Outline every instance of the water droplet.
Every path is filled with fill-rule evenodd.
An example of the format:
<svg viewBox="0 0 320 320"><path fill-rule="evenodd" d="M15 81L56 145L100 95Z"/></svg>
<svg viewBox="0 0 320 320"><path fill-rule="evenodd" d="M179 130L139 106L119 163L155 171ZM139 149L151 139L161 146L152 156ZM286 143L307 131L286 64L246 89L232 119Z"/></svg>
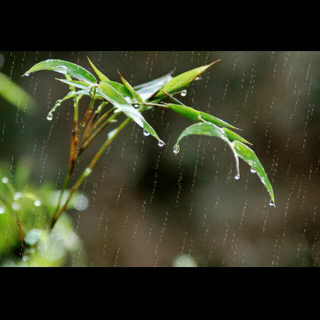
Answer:
<svg viewBox="0 0 320 320"><path fill-rule="evenodd" d="M28 77L31 75L29 73L25 73L25 76Z"/></svg>
<svg viewBox="0 0 320 320"><path fill-rule="evenodd" d="M238 173L235 177L235 180L240 180L240 175Z"/></svg>
<svg viewBox="0 0 320 320"><path fill-rule="evenodd" d="M89 205L89 201L87 197L83 195L79 195L75 197L73 203L74 208L79 211L83 211L87 209Z"/></svg>
<svg viewBox="0 0 320 320"><path fill-rule="evenodd" d="M274 207L276 207L274 202L272 200L269 202L269 206Z"/></svg>
<svg viewBox="0 0 320 320"><path fill-rule="evenodd" d="M17 202L13 202L12 204L12 208L14 211L18 211L22 208L21 207Z"/></svg>
<svg viewBox="0 0 320 320"><path fill-rule="evenodd" d="M9 181L10 180L6 177L3 177L2 179L2 183L7 184Z"/></svg>
<svg viewBox="0 0 320 320"><path fill-rule="evenodd" d="M255 171L252 167L250 170L251 173L255 174L256 173L256 169Z"/></svg>
<svg viewBox="0 0 320 320"><path fill-rule="evenodd" d="M186 97L187 93L187 90L185 90L181 92L181 96L184 97Z"/></svg>
<svg viewBox="0 0 320 320"><path fill-rule="evenodd" d="M35 200L34 204L36 207L40 207L41 205L42 204L40 199L36 199L38 200Z"/></svg>
<svg viewBox="0 0 320 320"><path fill-rule="evenodd" d="M196 77L195 80L196 81L202 80L202 78L200 77Z"/></svg>
<svg viewBox="0 0 320 320"><path fill-rule="evenodd" d="M64 66L56 66L58 67L54 67L53 70L59 73L63 74L67 74L68 72L68 68Z"/></svg>
<svg viewBox="0 0 320 320"><path fill-rule="evenodd" d="M22 197L22 193L18 192L14 195L14 200L17 201Z"/></svg>
<svg viewBox="0 0 320 320"><path fill-rule="evenodd" d="M5 213L5 209L2 207L0 207L0 214L4 214Z"/></svg>
<svg viewBox="0 0 320 320"><path fill-rule="evenodd" d="M180 151L180 147L178 144L174 146L173 152L176 156Z"/></svg>
<svg viewBox="0 0 320 320"><path fill-rule="evenodd" d="M87 178L92 172L92 169L88 168L86 168L84 173Z"/></svg>
<svg viewBox="0 0 320 320"><path fill-rule="evenodd" d="M52 121L53 120L53 116L51 112L50 112L47 117L48 122L49 121Z"/></svg>
<svg viewBox="0 0 320 320"><path fill-rule="evenodd" d="M165 141L164 143L161 139L158 144L159 147L163 147L165 145Z"/></svg>
<svg viewBox="0 0 320 320"><path fill-rule="evenodd" d="M144 130L143 133L144 136L146 137L150 136L150 133L148 131Z"/></svg>
<svg viewBox="0 0 320 320"><path fill-rule="evenodd" d="M22 262L27 262L29 260L29 256L23 256L22 260L24 261Z"/></svg>

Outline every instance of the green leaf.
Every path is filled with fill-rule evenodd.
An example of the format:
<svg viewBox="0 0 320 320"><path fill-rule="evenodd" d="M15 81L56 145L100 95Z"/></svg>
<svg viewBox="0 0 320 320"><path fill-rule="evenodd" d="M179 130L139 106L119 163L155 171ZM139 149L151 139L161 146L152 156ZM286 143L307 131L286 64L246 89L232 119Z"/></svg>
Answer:
<svg viewBox="0 0 320 320"><path fill-rule="evenodd" d="M124 113L128 117L132 119L135 122L142 128L158 140L162 145L163 141L159 137L155 131L148 123L140 113L118 92L110 85L106 82L101 82L99 86L98 90L103 97L120 111Z"/></svg>
<svg viewBox="0 0 320 320"><path fill-rule="evenodd" d="M111 80L100 71L97 68L92 62L89 58L90 57L87 57L90 64L92 68L95 72L100 80L101 81L109 81Z"/></svg>
<svg viewBox="0 0 320 320"><path fill-rule="evenodd" d="M126 79L122 76L120 72L118 70L118 75L119 73L120 78L124 85L130 92L132 96L137 102L142 103L144 102L142 98L133 88L127 80L126 82Z"/></svg>
<svg viewBox="0 0 320 320"><path fill-rule="evenodd" d="M87 89L91 86L89 84L83 81L81 81L69 80L56 78L56 80L60 81L64 83L75 87L83 90L89 90Z"/></svg>
<svg viewBox="0 0 320 320"><path fill-rule="evenodd" d="M183 116L193 121L199 122L201 119L212 123L220 127L226 127L234 129L238 129L237 128L218 118L211 115L183 105L173 104L168 104L171 110L182 115Z"/></svg>
<svg viewBox="0 0 320 320"><path fill-rule="evenodd" d="M61 60L52 60L50 59L39 63L34 66L23 75L27 76L32 73L39 71L45 70L54 71L64 75L67 74L71 77L86 82L90 84L94 84L98 82L97 81L95 77L88 71L82 67L73 63Z"/></svg>
<svg viewBox="0 0 320 320"><path fill-rule="evenodd" d="M237 140L238 141L243 142L241 143L252 145L252 143L251 143L236 133L227 128L223 128L223 130L225 133L228 139L232 142Z"/></svg>
<svg viewBox="0 0 320 320"><path fill-rule="evenodd" d="M257 174L269 193L271 200L270 204L274 206L275 206L275 201L274 194L272 186L262 165L255 153L254 151L244 144L239 141L234 141L233 143L235 150L240 158L246 162Z"/></svg>
<svg viewBox="0 0 320 320"><path fill-rule="evenodd" d="M188 136L193 135L200 135L220 138L228 144L234 156L236 164L236 173L237 171L236 179L240 178L239 165L239 161L238 156L232 143L230 142L225 133L222 129L215 125L211 123L207 122L201 122L203 123L198 123L191 126L184 130L179 137L176 144L174 148L174 153L177 154L180 150L179 144L182 139Z"/></svg>
<svg viewBox="0 0 320 320"><path fill-rule="evenodd" d="M111 86L122 95L131 99L133 98L132 94L131 93L125 86L120 83L112 81L104 81Z"/></svg>
<svg viewBox="0 0 320 320"><path fill-rule="evenodd" d="M30 112L34 111L34 110L37 105L33 98L25 91L16 84L8 77L4 74L0 72L0 96L1 96L7 101L14 106L26 112ZM25 107L28 106L28 108Z"/></svg>
<svg viewBox="0 0 320 320"><path fill-rule="evenodd" d="M162 89L163 90L170 94L171 94L184 89L187 87L198 77L212 66L222 60L217 60L209 65L203 66L184 73L174 78L165 85ZM163 92L159 91L153 96L153 100L162 99L166 97L166 96Z"/></svg>
<svg viewBox="0 0 320 320"><path fill-rule="evenodd" d="M172 74L172 72L159 78L149 82L139 85L133 88L137 91L144 101L146 101L150 98L172 79L173 79Z"/></svg>

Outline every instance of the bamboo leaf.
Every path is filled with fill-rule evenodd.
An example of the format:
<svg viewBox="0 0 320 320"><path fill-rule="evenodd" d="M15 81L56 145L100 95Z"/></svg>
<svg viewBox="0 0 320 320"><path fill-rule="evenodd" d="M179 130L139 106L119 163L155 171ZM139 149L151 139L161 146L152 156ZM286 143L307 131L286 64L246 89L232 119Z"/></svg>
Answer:
<svg viewBox="0 0 320 320"><path fill-rule="evenodd" d="M170 81L163 87L161 89L165 91L170 94L171 94L184 89L190 85L194 80L216 63L221 61L222 60L217 60L209 65L203 66L184 73L174 78ZM161 91L157 91L154 95L152 100L157 100L162 99L167 96Z"/></svg>
<svg viewBox="0 0 320 320"><path fill-rule="evenodd" d="M262 165L255 153L254 151L244 144L239 141L234 141L233 143L235 150L240 158L248 164L253 170L253 172L256 172L259 177L261 181L264 185L269 193L271 200L270 205L275 206L275 201L274 194L272 186Z"/></svg>
<svg viewBox="0 0 320 320"><path fill-rule="evenodd" d="M92 62L89 58L90 57L87 57L90 64L92 68L95 72L100 80L101 81L109 81L111 80L100 71L98 69Z"/></svg>
<svg viewBox="0 0 320 320"><path fill-rule="evenodd" d="M200 122L198 121L204 120L212 123L216 125L216 126L229 128L233 129L237 129L237 128L222 120L218 118L211 115L183 105L173 104L168 104L171 110L182 115L183 116L193 121Z"/></svg>
<svg viewBox="0 0 320 320"><path fill-rule="evenodd" d="M179 144L182 139L188 136L193 135L200 135L220 138L228 144L234 156L236 164L236 173L237 171L236 179L240 179L239 162L238 156L232 143L230 142L225 133L222 129L215 125L211 123L207 122L202 122L204 123L199 123L192 125L183 131L179 137L175 146L174 147L174 153L177 154L180 150Z"/></svg>
<svg viewBox="0 0 320 320"><path fill-rule="evenodd" d="M23 75L27 76L32 73L45 70L54 71L64 75L67 74L71 77L86 82L90 84L94 84L98 82L97 81L95 77L88 71L82 67L73 63L66 61L62 60L50 59L39 63L34 66Z"/></svg>
<svg viewBox="0 0 320 320"><path fill-rule="evenodd" d="M251 143L236 133L227 128L223 128L223 130L225 133L228 139L232 142L237 140L238 141L243 142L241 143L252 145L252 143Z"/></svg>
<svg viewBox="0 0 320 320"><path fill-rule="evenodd" d="M172 74L172 72L169 73L159 78L149 82L139 85L133 88L137 91L144 101L146 101L150 98L171 80L173 79Z"/></svg>
<svg viewBox="0 0 320 320"><path fill-rule="evenodd" d="M150 134L158 140L160 145L164 145L163 141L159 137L155 131L138 111L118 92L110 85L106 82L101 82L99 86L98 91L106 100L116 107L119 111L123 112L126 116L130 118L135 122L149 134Z"/></svg>
<svg viewBox="0 0 320 320"><path fill-rule="evenodd" d="M118 73L120 77L120 78L124 85L130 92L132 96L137 102L142 103L144 102L142 98L135 90L126 79L122 76L120 72L118 70Z"/></svg>

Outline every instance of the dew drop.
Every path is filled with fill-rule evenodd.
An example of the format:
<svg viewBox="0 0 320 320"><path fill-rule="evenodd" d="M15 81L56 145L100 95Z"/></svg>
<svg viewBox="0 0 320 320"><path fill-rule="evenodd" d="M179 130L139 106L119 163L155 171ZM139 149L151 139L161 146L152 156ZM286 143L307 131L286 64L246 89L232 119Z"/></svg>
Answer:
<svg viewBox="0 0 320 320"><path fill-rule="evenodd" d="M6 177L3 177L2 179L2 183L7 184L9 181L10 180Z"/></svg>
<svg viewBox="0 0 320 320"><path fill-rule="evenodd" d="M0 214L4 214L5 213L5 209L2 207L0 207Z"/></svg>
<svg viewBox="0 0 320 320"><path fill-rule="evenodd" d="M250 170L251 173L255 174L256 173L256 169L255 171L252 167Z"/></svg>
<svg viewBox="0 0 320 320"><path fill-rule="evenodd" d="M174 146L173 152L176 156L180 151L180 147L178 144Z"/></svg>
<svg viewBox="0 0 320 320"><path fill-rule="evenodd" d="M163 147L165 144L161 139L158 144L159 147Z"/></svg>
<svg viewBox="0 0 320 320"><path fill-rule="evenodd" d="M86 177L88 176L92 173L92 169L88 168L86 168L84 173Z"/></svg>
<svg viewBox="0 0 320 320"><path fill-rule="evenodd" d="M54 68L53 67L54 71L55 71L62 74L67 74L68 72L68 68L64 66L58 66Z"/></svg>
<svg viewBox="0 0 320 320"><path fill-rule="evenodd" d="M144 130L143 133L144 136L146 137L150 136L150 133L148 131Z"/></svg>
<svg viewBox="0 0 320 320"><path fill-rule="evenodd" d="M29 73L25 73L25 76L28 77L31 75Z"/></svg>
<svg viewBox="0 0 320 320"><path fill-rule="evenodd" d="M14 200L17 201L22 197L22 193L18 192L14 195Z"/></svg>
<svg viewBox="0 0 320 320"><path fill-rule="evenodd" d="M184 97L186 97L187 93L187 90L185 90L181 92L181 96Z"/></svg>
<svg viewBox="0 0 320 320"><path fill-rule="evenodd" d="M40 199L38 199L34 201L34 205L37 207L40 207L41 205L42 204Z"/></svg>
<svg viewBox="0 0 320 320"><path fill-rule="evenodd" d="M240 175L237 174L235 177L235 180L240 180Z"/></svg>
<svg viewBox="0 0 320 320"><path fill-rule="evenodd" d="M269 202L269 206L274 207L276 207L274 202L272 200Z"/></svg>
<svg viewBox="0 0 320 320"><path fill-rule="evenodd" d="M47 117L48 122L49 121L52 121L53 120L53 116L51 112L50 112Z"/></svg>
<svg viewBox="0 0 320 320"><path fill-rule="evenodd" d="M18 211L22 208L21 207L17 202L13 202L12 204L12 208L14 211Z"/></svg>

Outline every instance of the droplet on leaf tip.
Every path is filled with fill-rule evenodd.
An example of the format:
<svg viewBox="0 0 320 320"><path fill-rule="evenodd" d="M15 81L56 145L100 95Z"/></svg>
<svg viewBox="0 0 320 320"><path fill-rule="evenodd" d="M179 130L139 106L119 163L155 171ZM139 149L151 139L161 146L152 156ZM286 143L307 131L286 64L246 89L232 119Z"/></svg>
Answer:
<svg viewBox="0 0 320 320"><path fill-rule="evenodd" d="M144 130L143 133L144 136L146 137L150 136L150 133L148 131Z"/></svg>
<svg viewBox="0 0 320 320"><path fill-rule="evenodd" d="M251 173L255 174L256 173L256 169L255 171L252 167L250 170Z"/></svg>
<svg viewBox="0 0 320 320"><path fill-rule="evenodd" d="M173 152L176 156L180 151L180 147L178 144L174 146Z"/></svg>
<svg viewBox="0 0 320 320"><path fill-rule="evenodd" d="M240 175L238 173L235 177L235 180L240 180Z"/></svg>
<svg viewBox="0 0 320 320"><path fill-rule="evenodd" d="M159 147L163 147L165 144L165 142L161 140L160 140L158 144Z"/></svg>
<svg viewBox="0 0 320 320"><path fill-rule="evenodd" d="M47 117L48 122L49 121L52 121L53 120L53 116L52 113L49 113Z"/></svg>

